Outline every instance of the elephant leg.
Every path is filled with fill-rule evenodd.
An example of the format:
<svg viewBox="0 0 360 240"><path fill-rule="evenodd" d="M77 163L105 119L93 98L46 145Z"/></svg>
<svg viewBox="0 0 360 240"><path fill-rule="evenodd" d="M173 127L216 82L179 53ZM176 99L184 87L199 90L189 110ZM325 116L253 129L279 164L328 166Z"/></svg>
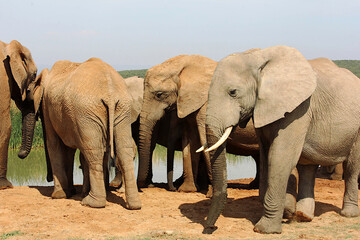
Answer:
<svg viewBox="0 0 360 240"><path fill-rule="evenodd" d="M318 165L298 165L299 179L299 188L296 206L296 220L301 221L307 222L311 221L314 217L315 205L314 195L315 177Z"/></svg>
<svg viewBox="0 0 360 240"><path fill-rule="evenodd" d="M76 194L76 190L74 186L73 178L74 162L74 157L76 149L74 149L64 146L66 157L65 165L65 169L68 181L68 185L67 189L69 189L69 192L71 196Z"/></svg>
<svg viewBox="0 0 360 240"><path fill-rule="evenodd" d="M114 179L110 182L109 186L112 187L119 188L122 183L122 175L120 169L117 167L115 167L115 175Z"/></svg>
<svg viewBox="0 0 360 240"><path fill-rule="evenodd" d="M335 180L342 180L343 178L343 163L340 163L336 165L333 172L330 176L330 179Z"/></svg>
<svg viewBox="0 0 360 240"><path fill-rule="evenodd" d="M173 184L173 177L174 159L174 154L175 152L173 144L174 145L173 141L172 143L171 141L169 145L167 148L167 178L168 190L171 191L176 191L176 189Z"/></svg>
<svg viewBox="0 0 360 240"><path fill-rule="evenodd" d="M256 165L256 174L255 179L251 182L249 184L248 188L251 189L259 189L260 175L260 153L256 153L258 154L253 154L252 156L255 161Z"/></svg>
<svg viewBox="0 0 360 240"><path fill-rule="evenodd" d="M109 151L107 151L104 153L103 162L103 169L104 179L104 183L106 191L109 191L109 162L110 156Z"/></svg>
<svg viewBox="0 0 360 240"><path fill-rule="evenodd" d="M90 185L89 172L89 168L87 163L86 162L84 155L81 152L80 154L80 161L82 169L83 175L83 182L82 195L81 193L82 198L84 198L89 194L90 190Z"/></svg>
<svg viewBox="0 0 360 240"><path fill-rule="evenodd" d="M345 187L345 191L343 201L343 206L340 212L341 215L347 217L354 217L359 216L358 199L358 180L360 169L360 138L358 133L357 138L352 148L347 160L344 163L344 171Z"/></svg>
<svg viewBox="0 0 360 240"><path fill-rule="evenodd" d="M264 198L268 183L267 178L268 180L268 147L263 140L259 138L259 152L260 156L259 163L259 172L260 170L259 177L259 197L262 203L264 202ZM260 136L261 134L260 130L256 130L257 136Z"/></svg>
<svg viewBox="0 0 360 240"><path fill-rule="evenodd" d="M90 191L88 195L82 200L81 204L87 206L98 208L105 207L106 203L106 192L104 183L103 162L104 152L102 149L94 150L86 149L81 151L84 156L85 160L88 165L89 169Z"/></svg>
<svg viewBox="0 0 360 240"><path fill-rule="evenodd" d="M114 130L114 134L116 154L116 166L121 169L124 176L125 192L126 199L127 203L127 208L132 210L141 209L141 203L136 182L134 171L134 160L136 152L135 150L136 148L135 142L131 136L131 129L130 124L126 124L126 122L117 125Z"/></svg>
<svg viewBox="0 0 360 240"><path fill-rule="evenodd" d="M71 196L69 187L69 183L67 173L67 169L66 167L68 158L67 151L66 147L58 136L54 132L51 126L47 126L46 133L47 131L47 143L49 151L49 156L51 164L53 174L54 184L54 189L52 194L52 198L57 199L70 197Z"/></svg>
<svg viewBox="0 0 360 240"><path fill-rule="evenodd" d="M309 102L307 101L303 103L303 107L300 106L284 118L266 126L266 127L259 129L260 136L258 135L262 141L261 148L268 149L267 162L268 160L268 183L264 198L264 212L262 217L256 224L253 231L264 233L281 233L282 226L281 225L285 204L287 184L291 172L295 167L300 157L303 147L310 120L311 120L306 113L307 111Z"/></svg>
<svg viewBox="0 0 360 240"><path fill-rule="evenodd" d="M283 218L288 219L292 219L295 214L296 210L296 209L297 189L299 176L298 173L297 168L294 168L291 172L290 176L288 180L287 188L286 193L285 205L284 209Z"/></svg>
<svg viewBox="0 0 360 240"><path fill-rule="evenodd" d="M191 142L189 138L189 134L187 130L185 130L183 134L182 142L183 148L183 172L184 180L183 184L179 187L178 191L183 192L195 192L198 190L197 189L194 182L194 178L192 164L191 146Z"/></svg>
<svg viewBox="0 0 360 240"><path fill-rule="evenodd" d="M7 180L6 175L7 171L8 153L9 144L11 132L11 124L10 111L10 104L8 104L9 106L7 106L5 110L0 108L2 115L0 125L0 189L12 188L13 187L11 183Z"/></svg>

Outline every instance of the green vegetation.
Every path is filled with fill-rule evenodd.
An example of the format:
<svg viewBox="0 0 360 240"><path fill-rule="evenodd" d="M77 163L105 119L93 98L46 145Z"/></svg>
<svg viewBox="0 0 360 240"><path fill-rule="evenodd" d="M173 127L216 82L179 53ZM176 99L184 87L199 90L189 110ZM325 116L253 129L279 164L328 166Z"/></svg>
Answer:
<svg viewBox="0 0 360 240"><path fill-rule="evenodd" d="M20 148L21 144L21 138L22 134L21 130L22 124L22 115L20 111L15 107L11 107L11 125L12 125L10 141L9 146L9 148L15 149L16 148ZM35 128L33 143L33 147L38 147L43 146L43 136L41 124L41 121L37 121Z"/></svg>
<svg viewBox="0 0 360 240"><path fill-rule="evenodd" d="M345 68L349 70L355 74L356 76L360 78L360 60L333 60L335 64L336 64L340 67Z"/></svg>
<svg viewBox="0 0 360 240"><path fill-rule="evenodd" d="M128 70L118 71L119 74L124 78L128 78L133 76L137 76L143 78L144 78L146 73L147 69L144 69L140 70Z"/></svg>
<svg viewBox="0 0 360 240"><path fill-rule="evenodd" d="M19 231L13 231L11 232L2 234L0 237L1 237L1 240L4 240L14 236L20 235L23 234Z"/></svg>

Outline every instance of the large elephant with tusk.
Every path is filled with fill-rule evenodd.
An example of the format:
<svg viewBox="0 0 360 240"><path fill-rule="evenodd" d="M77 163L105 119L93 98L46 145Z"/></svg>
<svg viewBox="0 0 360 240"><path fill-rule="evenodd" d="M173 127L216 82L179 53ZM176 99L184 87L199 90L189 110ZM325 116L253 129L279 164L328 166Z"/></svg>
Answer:
<svg viewBox="0 0 360 240"><path fill-rule="evenodd" d="M200 156L195 150L206 143L206 139L205 122L208 97L208 91L213 73L216 67L217 62L205 57L198 55L179 55L149 69L146 74L145 81L143 106L140 115L139 164L139 169L137 182L139 187L147 187L151 182L151 170L150 166L151 152L151 140L156 124L165 116L174 110L185 126L182 136L183 166L184 174L184 183L180 186L179 191L192 192L197 190L195 183ZM255 160L259 160L259 150L255 130L251 122L244 129L236 128L229 141L228 146L228 152L240 155L251 155ZM211 180L210 165L210 159L207 152L203 156L207 164L209 177ZM256 187L258 176L251 186Z"/></svg>
<svg viewBox="0 0 360 240"><path fill-rule="evenodd" d="M287 184L292 169L297 166L299 173L299 187L296 206L296 220L309 221L313 220L315 207L314 194L315 175L319 165L328 166L344 162L345 190L341 215L348 217L359 216L357 183L360 170L360 141L359 137L360 125L360 80L348 70L338 67L329 59L321 58L307 61L298 50L285 46L277 46L264 49L254 49L241 53L229 55L220 61L214 73L210 87L206 121L206 134L209 147L214 144L219 147L210 151L213 179L214 195L205 224L204 233L210 233L216 229L214 225L224 207L226 200L226 173L225 146L223 142L216 143L220 139L225 139L235 126L242 124L252 117L260 145L261 167L261 179L260 189L264 194L264 209L263 216L254 227L254 231L264 233L281 233L281 224L284 210Z"/></svg>

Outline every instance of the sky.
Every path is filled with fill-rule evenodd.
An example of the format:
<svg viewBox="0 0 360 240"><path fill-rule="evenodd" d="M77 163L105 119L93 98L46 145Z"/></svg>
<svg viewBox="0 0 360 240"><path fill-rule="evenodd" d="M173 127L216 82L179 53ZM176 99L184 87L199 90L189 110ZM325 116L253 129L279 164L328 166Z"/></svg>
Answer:
<svg viewBox="0 0 360 240"><path fill-rule="evenodd" d="M264 48L277 45L287 45L297 48L307 58L327 57L334 60L349 59L360 59L360 0L211 0L70 0L55 1L47 0L0 0L1 11L0 16L0 40L7 43L14 39L19 41L30 50L39 70L46 67L50 68L57 60L68 60L81 63L91 57L98 57L111 65L117 70L141 69L148 68L161 63L170 58L182 54L199 54L218 61L232 53L244 51L251 48Z"/></svg>

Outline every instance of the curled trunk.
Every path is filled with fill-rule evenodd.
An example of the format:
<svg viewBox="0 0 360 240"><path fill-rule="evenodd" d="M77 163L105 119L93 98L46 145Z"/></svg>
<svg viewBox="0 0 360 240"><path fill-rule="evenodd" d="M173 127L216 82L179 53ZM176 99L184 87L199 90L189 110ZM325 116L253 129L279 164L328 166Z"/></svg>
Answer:
<svg viewBox="0 0 360 240"><path fill-rule="evenodd" d="M214 225L225 206L227 198L227 171L225 151L225 147L226 143L223 143L219 148L215 150L210 152L211 165L212 173L213 181L212 179L213 191L213 195L210 208L204 227L204 233L212 233L216 228ZM207 125L206 129L207 137L207 142L210 147L219 140L219 136L217 136Z"/></svg>
<svg viewBox="0 0 360 240"><path fill-rule="evenodd" d="M155 123L151 121L146 118L145 114L141 114L140 117L139 143L139 165L138 170L137 183L138 187L147 187L147 186L151 181L151 177L149 173L150 169L151 153L152 155L151 149L151 145L152 133L154 129Z"/></svg>
<svg viewBox="0 0 360 240"><path fill-rule="evenodd" d="M36 120L36 115L34 110L33 103L29 102L25 102L23 107L22 108L22 138L21 147L18 153L19 158L23 159L28 156L31 150L33 141L34 131Z"/></svg>

